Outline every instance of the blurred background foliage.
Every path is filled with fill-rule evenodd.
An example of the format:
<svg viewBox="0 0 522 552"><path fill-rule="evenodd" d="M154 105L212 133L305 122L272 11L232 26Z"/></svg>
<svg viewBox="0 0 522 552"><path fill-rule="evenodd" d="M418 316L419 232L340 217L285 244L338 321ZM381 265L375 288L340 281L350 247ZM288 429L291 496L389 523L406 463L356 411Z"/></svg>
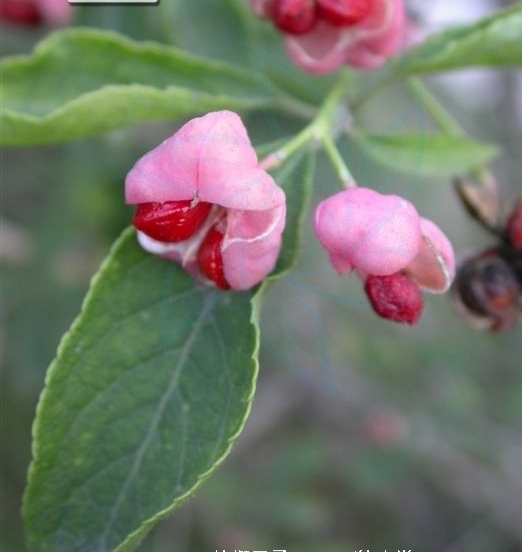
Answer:
<svg viewBox="0 0 522 552"><path fill-rule="evenodd" d="M143 552L180 552L245 549L332 552L361 549L516 552L522 550L522 366L521 327L500 335L471 331L457 315L449 298L426 297L426 310L418 327L403 328L379 319L371 312L357 279L335 276L312 234L309 213L305 226L302 252L297 270L272 287L263 310L263 342L257 395L247 427L224 465L175 516L160 523L139 549ZM2 486L1 547L6 552L24 551L19 509L30 456L31 422L46 372L60 338L78 312L90 280L114 239L127 224L132 210L122 202L122 179L137 158L175 130L179 123L147 124L60 146L2 150L2 396ZM315 80L296 71L277 53L281 43L274 39L274 52L239 47L231 37L230 18L222 18L221 2L172 0L155 7L88 6L77 11L75 23L115 29L136 38L173 42L199 55L210 55L265 70L307 99L321 94L330 78ZM499 180L502 200L507 203L521 192L522 78L515 71L469 71L428 79L431 86L474 138L499 143L504 151L492 167ZM368 186L406 196L447 231L461 257L489 245L491 239L463 213L448 179L417 178L375 166L363 152L345 144L342 150L358 181ZM431 124L401 86L385 91L357 114L356 124L384 132L430 128ZM260 113L245 120L255 145L293 134L301 123L274 113ZM50 29L26 29L2 25L3 54L26 52ZM320 158L314 187L314 202L337 189L335 176ZM441 0L429 8L410 2L425 26L443 24L430 16L451 13L452 2ZM470 18L499 8L501 3L465 1Z"/></svg>

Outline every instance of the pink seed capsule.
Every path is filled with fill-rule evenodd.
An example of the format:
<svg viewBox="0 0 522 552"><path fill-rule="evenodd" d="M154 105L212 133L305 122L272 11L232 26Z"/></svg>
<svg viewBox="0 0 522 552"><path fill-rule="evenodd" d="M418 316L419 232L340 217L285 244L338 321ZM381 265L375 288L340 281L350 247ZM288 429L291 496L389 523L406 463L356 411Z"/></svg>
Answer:
<svg viewBox="0 0 522 552"><path fill-rule="evenodd" d="M151 253L179 263L197 279L211 280L224 289L247 290L260 282L274 269L281 246L286 212L285 193L260 165L246 129L238 115L229 111L217 111L190 120L176 132L138 160L125 178L125 198L128 203L139 206L133 222L139 230L137 237L141 246Z"/></svg>

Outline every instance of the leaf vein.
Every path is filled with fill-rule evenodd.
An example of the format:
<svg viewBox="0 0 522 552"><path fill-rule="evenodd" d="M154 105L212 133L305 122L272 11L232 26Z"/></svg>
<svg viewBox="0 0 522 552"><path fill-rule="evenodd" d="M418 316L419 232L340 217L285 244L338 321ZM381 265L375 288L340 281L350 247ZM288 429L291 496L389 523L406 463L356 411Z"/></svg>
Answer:
<svg viewBox="0 0 522 552"><path fill-rule="evenodd" d="M214 307L216 295L213 294L206 297L200 312L191 332L181 350L178 368L174 372L170 382L161 398L141 446L137 450L133 464L130 471L117 496L108 518L107 522L99 540L98 550L101 552L107 550L107 540L110 531L115 521L124 499L134 479L140 470L144 456L153 440L167 404L173 394L177 390L180 374L186 364L190 351L207 315Z"/></svg>

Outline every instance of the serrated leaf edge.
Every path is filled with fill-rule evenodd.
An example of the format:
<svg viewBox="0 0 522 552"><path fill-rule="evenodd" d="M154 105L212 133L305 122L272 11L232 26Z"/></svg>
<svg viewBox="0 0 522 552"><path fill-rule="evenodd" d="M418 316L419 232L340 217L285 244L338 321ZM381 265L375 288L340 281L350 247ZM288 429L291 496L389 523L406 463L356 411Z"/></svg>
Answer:
<svg viewBox="0 0 522 552"><path fill-rule="evenodd" d="M129 552L135 548L159 520L165 518L190 497L199 486L209 477L228 455L235 441L242 431L250 414L259 370L259 351L260 347L259 310L251 303L252 307L250 321L254 330L254 349L251 357L254 370L250 392L246 399L246 411L241 423L235 433L226 441L227 446L223 453L208 470L200 475L195 484L182 495L174 500L170 506L162 510L144 522L111 552ZM100 268L91 280L88 292L82 304L79 314L61 339L57 349L57 353L46 373L44 387L39 398L32 428L32 459L27 472L27 480L22 503L22 517L25 518L27 491L34 472L39 455L38 438L40 422L40 414L47 398L48 387L68 339L81 323L86 309L90 303L94 288L109 266L113 257L134 231L134 227L127 227L112 246L108 255L101 264Z"/></svg>

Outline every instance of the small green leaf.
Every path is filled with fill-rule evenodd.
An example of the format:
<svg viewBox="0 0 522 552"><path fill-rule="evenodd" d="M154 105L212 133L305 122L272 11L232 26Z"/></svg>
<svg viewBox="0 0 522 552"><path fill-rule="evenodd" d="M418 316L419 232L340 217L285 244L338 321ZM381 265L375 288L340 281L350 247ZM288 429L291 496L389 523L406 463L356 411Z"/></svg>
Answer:
<svg viewBox="0 0 522 552"><path fill-rule="evenodd" d="M178 118L217 109L245 110L277 106L278 102L268 85L255 74L222 62L196 58L174 48L148 42L135 42L112 32L89 29L72 29L54 33L42 42L31 56L17 56L3 60L0 76L2 99L2 137L4 145L19 145L57 142L111 129L141 121L165 118Z"/></svg>
<svg viewBox="0 0 522 552"><path fill-rule="evenodd" d="M479 164L487 162L496 154L497 150L493 145L481 143L468 138L453 135L412 133L392 135L380 135L357 132L352 138L376 161L384 165L397 170L418 175L437 176L454 175L471 169Z"/></svg>
<svg viewBox="0 0 522 552"><path fill-rule="evenodd" d="M172 512L222 461L241 430L250 409L257 372L258 333L248 293L221 292L198 285L175 264L145 253L137 244L133 230L124 232L94 281L80 315L60 345L57 358L50 367L34 425L34 454L23 509L30 552L121 552L133 550L157 520Z"/></svg>
<svg viewBox="0 0 522 552"><path fill-rule="evenodd" d="M287 208L286 223L284 232L282 248L275 268L271 275L271 279L282 275L292 269L296 261L300 243L301 229L306 210L308 206L312 185L312 180L314 175L315 157L312 153L293 156L274 171L273 176L277 183L284 189L286 196Z"/></svg>
<svg viewBox="0 0 522 552"><path fill-rule="evenodd" d="M473 66L522 66L522 4L518 3L474 24L451 29L428 39L410 51L397 61L396 71L400 74L412 74L448 70Z"/></svg>

